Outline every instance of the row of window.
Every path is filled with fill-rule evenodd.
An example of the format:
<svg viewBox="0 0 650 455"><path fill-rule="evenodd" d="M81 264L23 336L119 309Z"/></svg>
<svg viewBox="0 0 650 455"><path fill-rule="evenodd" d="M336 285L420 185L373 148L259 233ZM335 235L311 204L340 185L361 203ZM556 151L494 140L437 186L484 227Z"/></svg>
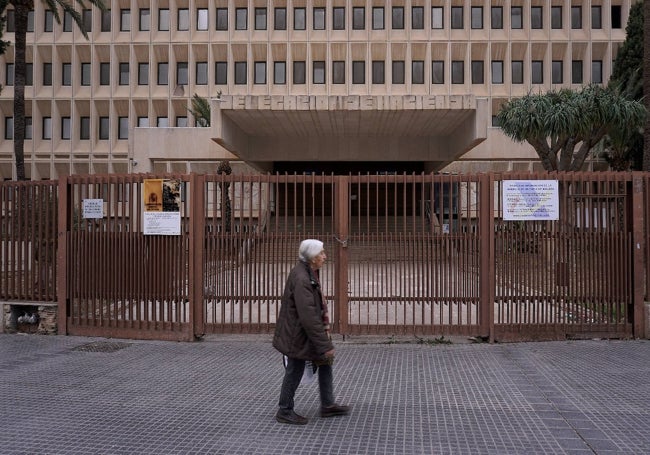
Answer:
<svg viewBox="0 0 650 455"><path fill-rule="evenodd" d="M390 12L392 30L405 30L407 17L403 6L393 6ZM332 7L330 29L337 30L346 30L346 7ZM326 30L327 20L325 7L312 7L311 26L313 30ZM372 7L371 16L371 29L376 30L386 29L386 14L384 6ZM366 30L366 7L352 7L351 25L353 30ZM286 7L276 7L273 11L273 30L287 30L288 16ZM292 14L293 30L307 30L307 9L303 7L295 7ZM450 21L451 29L464 29L464 6L450 6ZM530 29L544 29L544 10L542 6L530 6ZM470 25L472 29L484 29L484 7L473 5L470 9ZM445 12L443 6L432 6L431 11L431 29L445 29ZM410 16L411 30L424 29L424 6L412 6ZM254 8L254 30L268 30L268 16L267 7ZM524 11L522 6L510 6L510 29L522 29L524 22ZM247 8L235 8L234 21L234 30L248 30L249 13ZM504 27L504 8L500 6L492 6L490 11L491 29L500 29ZM550 21L551 29L563 29L563 6L550 6ZM188 31L190 27L190 10L186 8L177 9L176 26L178 31ZM229 27L229 15L228 8L216 8L216 31L227 31ZM151 9L142 7L138 12L138 30L143 31L151 31ZM209 12L207 8L197 8L196 13L196 30L206 32L209 28ZM169 31L171 26L170 9L158 9L157 27L159 31ZM583 14L581 6L571 6L571 29L579 29L583 28ZM591 29L602 29L602 5L592 5L591 10ZM611 29L622 29L621 5L611 5ZM131 31L131 9L120 9L120 31ZM92 32L92 10L84 9L81 14L82 24L86 32ZM101 32L111 32L111 10L101 12ZM52 32L54 28L54 16L51 10L46 10L44 17L44 32ZM64 32L71 32L73 28L73 21L70 13L64 13L62 26ZM8 10L6 29L9 33L15 31L15 19L13 10ZM28 31L34 31L34 16L31 10L28 20Z"/></svg>
<svg viewBox="0 0 650 455"><path fill-rule="evenodd" d="M108 140L110 136L110 118L106 116L100 116L98 119L98 127L97 136L99 140ZM79 140L90 140L91 124L90 117L86 116L79 117ZM60 131L62 140L70 140L72 133L72 118L64 115L61 119ZM121 115L118 119L118 133L117 138L120 140L128 140L129 118ZM51 140L53 128L51 116L42 117L42 134L41 138L44 140ZM14 136L14 117L5 117L5 133L4 138L8 140L13 140ZM29 140L33 139L33 126L32 117L26 117L25 139ZM189 127L188 116L176 116L175 123L175 127ZM170 127L168 117L157 117L156 122L156 127ZM148 117L137 117L137 127L150 127Z"/></svg>
<svg viewBox="0 0 650 455"><path fill-rule="evenodd" d="M386 61L371 61L371 84L386 84ZM405 84L406 61L391 61L390 66L391 84ZM453 60L450 66L450 80L452 84L465 84L465 62L461 60ZM331 65L331 84L346 84L346 61L333 61ZM307 61L294 61L292 69L292 84L307 84ZM287 85L287 61L274 61L273 66L273 85ZM248 61L234 62L233 76L235 85L244 85L248 83ZM366 61L352 61L351 80L353 84L366 84ZM485 84L485 62L481 60L472 60L471 65L471 84ZM433 60L431 64L431 84L445 84L445 62L441 60ZM535 84L544 84L544 62L540 60L532 60L530 67L530 83ZM312 61L312 84L326 84L326 61ZM490 62L491 84L504 84L504 60L494 60ZM411 65L411 84L424 84L425 73L423 60L412 60ZM253 84L267 84L267 61L253 62ZM511 63L511 84L524 84L524 61L514 59ZM228 85L228 62L215 62L215 85ZM553 60L551 64L552 84L564 84L564 60ZM195 85L208 85L208 62L196 62L195 67ZM571 83L580 84L584 82L583 60L572 60L571 65ZM187 62L177 62L176 67L176 85L189 85L189 70ZM603 83L603 60L593 60L591 66L591 83ZM157 85L169 85L169 63L163 62L157 64ZM150 81L149 63L138 63L137 85L149 85ZM80 85L91 86L91 63L81 63L80 74ZM130 85L130 63L119 63L119 85ZM61 69L61 85L72 86L72 63L63 63ZM110 63L101 62L99 74L100 85L110 85ZM43 63L43 86L52 86L52 63ZM14 63L7 63L5 85L10 86L14 85ZM26 85L33 86L33 64L27 64Z"/></svg>

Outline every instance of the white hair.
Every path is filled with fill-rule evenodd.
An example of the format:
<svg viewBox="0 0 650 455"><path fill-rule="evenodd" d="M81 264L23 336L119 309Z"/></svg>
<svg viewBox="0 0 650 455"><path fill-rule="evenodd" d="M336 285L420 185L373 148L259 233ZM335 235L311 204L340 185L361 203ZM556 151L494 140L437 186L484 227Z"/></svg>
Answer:
<svg viewBox="0 0 650 455"><path fill-rule="evenodd" d="M299 249L299 259L304 262L309 262L324 250L324 245L322 241L314 239L306 239L301 242Z"/></svg>

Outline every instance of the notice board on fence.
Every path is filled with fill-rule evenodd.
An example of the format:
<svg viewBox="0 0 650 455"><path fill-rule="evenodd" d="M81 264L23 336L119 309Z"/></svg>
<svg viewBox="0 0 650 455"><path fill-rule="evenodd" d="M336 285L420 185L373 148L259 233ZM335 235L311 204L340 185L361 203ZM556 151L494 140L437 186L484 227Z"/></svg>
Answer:
<svg viewBox="0 0 650 455"><path fill-rule="evenodd" d="M503 220L559 220L559 205L558 180L503 180L502 202L503 206Z"/></svg>
<svg viewBox="0 0 650 455"><path fill-rule="evenodd" d="M176 179L145 179L143 183L143 203L144 207L143 216L143 233L146 235L181 235L181 216L180 212L181 198L180 192L181 184L180 180Z"/></svg>

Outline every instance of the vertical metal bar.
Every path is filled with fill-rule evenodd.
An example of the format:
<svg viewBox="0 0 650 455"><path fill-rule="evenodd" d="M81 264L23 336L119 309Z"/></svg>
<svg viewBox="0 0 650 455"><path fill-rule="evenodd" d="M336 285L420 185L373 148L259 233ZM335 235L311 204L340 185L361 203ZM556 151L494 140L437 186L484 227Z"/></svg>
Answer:
<svg viewBox="0 0 650 455"><path fill-rule="evenodd" d="M69 211L71 207L68 200L68 181L67 177L59 177L58 184L58 223L57 230L58 242L56 263L57 267L57 330L58 335L67 335L67 330L68 308L67 301L68 295L67 291L68 267L68 223Z"/></svg>
<svg viewBox="0 0 650 455"><path fill-rule="evenodd" d="M635 171L632 176L631 218L632 226L632 245L633 251L632 255L633 271L633 298L632 302L633 310L633 336L640 338L645 335L644 304L644 279L643 281L644 262L643 253L646 247L646 239L643 234L643 204L644 188L642 175ZM645 264L647 268L650 264Z"/></svg>
<svg viewBox="0 0 650 455"><path fill-rule="evenodd" d="M189 243L191 247L189 251L189 310L189 336L192 340L197 336L202 336L205 332L204 324L205 318L204 278L205 274L204 268L205 240L205 195L206 187L205 176L192 173L190 177L190 189L186 198L191 202L189 217L190 224L189 237Z"/></svg>
<svg viewBox="0 0 650 455"><path fill-rule="evenodd" d="M494 227L494 175L482 174L479 177L479 196L478 200L479 206L479 224L480 258L479 274L480 316L479 329L482 336L487 335L490 342L494 342L494 314L495 284L494 241L495 232Z"/></svg>
<svg viewBox="0 0 650 455"><path fill-rule="evenodd" d="M335 231L338 242L335 273L335 313L338 319L339 332L345 336L348 332L348 259L349 215L349 194L350 178L346 176L340 176L335 179L336 191L336 198L335 202L336 212L336 226Z"/></svg>

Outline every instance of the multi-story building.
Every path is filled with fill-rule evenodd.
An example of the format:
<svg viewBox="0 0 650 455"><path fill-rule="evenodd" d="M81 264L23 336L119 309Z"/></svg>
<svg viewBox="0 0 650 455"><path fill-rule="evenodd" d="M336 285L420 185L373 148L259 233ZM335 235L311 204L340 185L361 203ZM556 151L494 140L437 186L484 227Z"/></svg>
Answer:
<svg viewBox="0 0 650 455"><path fill-rule="evenodd" d="M625 27L633 0L278 0L201 0L179 1L108 0L109 11L80 10L89 38L85 39L67 14L60 25L40 1L30 16L27 53L28 71L26 94L27 138L25 145L27 175L36 180L74 173L165 171L213 171L219 159L241 160L260 170L348 172L531 170L540 168L533 148L510 141L494 122L500 105L510 98L561 87L579 88L588 83L607 83L618 48L625 39ZM0 80L5 87L0 95L0 177L13 177L13 72L14 48L0 58ZM212 101L212 127L196 129L188 109L195 94ZM14 42L12 11L8 9L6 39Z"/></svg>

